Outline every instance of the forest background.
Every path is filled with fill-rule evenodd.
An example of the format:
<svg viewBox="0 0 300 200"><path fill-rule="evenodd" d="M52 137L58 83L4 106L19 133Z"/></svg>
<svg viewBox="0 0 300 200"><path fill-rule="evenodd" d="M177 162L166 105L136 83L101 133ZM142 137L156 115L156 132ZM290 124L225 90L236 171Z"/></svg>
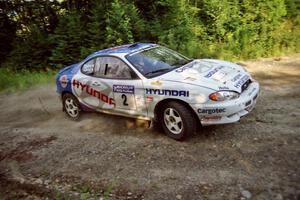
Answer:
<svg viewBox="0 0 300 200"><path fill-rule="evenodd" d="M149 42L162 44L192 58L215 58L231 60L237 60L281 55L299 52L300 42L300 0L111 0L0 0L0 91L9 88L23 88L34 83L48 82L56 71L64 66L78 62L94 51L113 46L137 42Z"/></svg>

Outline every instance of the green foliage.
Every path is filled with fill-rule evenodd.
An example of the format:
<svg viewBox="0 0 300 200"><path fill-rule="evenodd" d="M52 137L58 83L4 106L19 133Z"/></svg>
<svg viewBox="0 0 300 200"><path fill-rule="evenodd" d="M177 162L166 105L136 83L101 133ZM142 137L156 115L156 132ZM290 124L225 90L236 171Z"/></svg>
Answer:
<svg viewBox="0 0 300 200"><path fill-rule="evenodd" d="M56 15L57 9L57 2L50 2L46 0L27 1L13 0L9 0L5 1L0 1L1 13L6 15L8 17L9 23L14 32L5 26L1 30L1 33L6 35L1 36L1 42L5 43L8 46L12 46L12 50L9 54L5 54L5 61L0 65L3 67L15 70L21 70L25 69L30 70L45 70L48 66L49 57L51 54L51 46L48 39L49 33L54 30L57 20ZM5 52L3 48L1 46L1 52ZM1 21L1 24L5 23L5 21Z"/></svg>
<svg viewBox="0 0 300 200"><path fill-rule="evenodd" d="M141 41L145 39L144 34L145 36L145 22L142 18L139 11L136 6L132 3L126 3L128 4L124 4L126 14L130 20L130 25L133 39L136 41ZM109 44L108 44L109 46L111 45Z"/></svg>
<svg viewBox="0 0 300 200"><path fill-rule="evenodd" d="M186 51L190 41L197 42L197 33L201 32L201 28L195 19L195 16L198 10L198 9L188 4L186 0L180 0L172 3L172 0L168 3L170 12L166 13L160 24L165 25L161 27L163 30L159 36L160 42L164 43L172 48L177 49L181 51Z"/></svg>
<svg viewBox="0 0 300 200"><path fill-rule="evenodd" d="M6 15L2 13L0 13L0 31L1 29L0 36L0 50L1 48L0 55L0 65L4 60L4 59L9 53L12 49L12 43L16 33L15 34L16 28L16 24Z"/></svg>
<svg viewBox="0 0 300 200"><path fill-rule="evenodd" d="M49 68L56 69L79 61L92 52L103 48L135 42L151 42L164 44L191 57L209 57L229 59L253 58L257 57L275 55L287 52L299 52L300 42L300 0L168 0L115 0L111 1L95 0L56 0L52 1L44 0L33 0L29 1L17 0L0 1L1 12L0 17L0 61L1 67L16 71L28 70L33 71L44 71Z"/></svg>
<svg viewBox="0 0 300 200"><path fill-rule="evenodd" d="M290 18L294 18L298 16L299 16L300 12L300 0L285 0L286 8L287 12L287 16Z"/></svg>
<svg viewBox="0 0 300 200"><path fill-rule="evenodd" d="M85 56L94 51L102 49L106 47L105 43L103 39L105 38L106 20L106 11L109 5L107 1L99 0L95 0L91 10L91 15L89 16L89 20L87 26L87 31L88 33L87 38L89 46L87 47L82 49L82 55Z"/></svg>
<svg viewBox="0 0 300 200"><path fill-rule="evenodd" d="M107 18L106 21L107 26L106 27L106 36L105 43L113 46L118 45L129 43L131 43L135 40L133 40L132 25L131 20L126 11L127 6L119 1L120 0L114 0L111 5L111 9L108 12Z"/></svg>
<svg viewBox="0 0 300 200"><path fill-rule="evenodd" d="M14 48L6 58L6 60L3 64L4 67L11 69L15 71L19 71L24 69L33 70L44 70L48 68L48 58L51 54L50 49L51 49L51 45L49 41L45 32L35 25L28 25L28 32L21 37L16 38L13 43Z"/></svg>
<svg viewBox="0 0 300 200"><path fill-rule="evenodd" d="M108 187L104 192L103 196L103 200L108 200L109 199L109 195L111 192L113 188L113 185L112 185L108 186Z"/></svg>
<svg viewBox="0 0 300 200"><path fill-rule="evenodd" d="M34 85L43 84L54 83L54 80L55 72L51 71L47 72L38 72L32 73L28 71L18 72L17 73L7 69L0 68L0 92L13 92L17 90L21 90L26 89Z"/></svg>
<svg viewBox="0 0 300 200"><path fill-rule="evenodd" d="M60 17L59 23L54 33L50 35L50 39L54 47L52 51L52 55L50 59L52 63L57 63L65 65L75 63L81 60L81 48L84 48L87 43L87 33L85 30L86 28L82 22L81 17L76 11L72 11L64 14Z"/></svg>
<svg viewBox="0 0 300 200"><path fill-rule="evenodd" d="M282 22L282 19L286 13L284 2L283 0L276 0L272 1L266 0L255 1L251 0L245 0L241 2L237 0L204 0L202 11L199 16L204 19L205 35L204 34L205 44L209 46L203 48L209 49L211 53L215 54L215 56L223 58L248 58L272 55L276 50L276 44L279 42L273 38L272 35L279 27Z"/></svg>

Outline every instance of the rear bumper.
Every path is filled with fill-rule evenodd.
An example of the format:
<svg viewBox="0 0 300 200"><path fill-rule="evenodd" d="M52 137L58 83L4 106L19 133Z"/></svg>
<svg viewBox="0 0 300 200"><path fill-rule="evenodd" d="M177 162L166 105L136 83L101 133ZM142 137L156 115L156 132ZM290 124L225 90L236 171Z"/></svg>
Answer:
<svg viewBox="0 0 300 200"><path fill-rule="evenodd" d="M253 110L256 104L257 98L259 94L259 84L256 82L252 82L249 86L240 96L238 99L218 103L204 104L193 105L193 109L196 111L203 126L233 123L239 121L241 117L245 116Z"/></svg>

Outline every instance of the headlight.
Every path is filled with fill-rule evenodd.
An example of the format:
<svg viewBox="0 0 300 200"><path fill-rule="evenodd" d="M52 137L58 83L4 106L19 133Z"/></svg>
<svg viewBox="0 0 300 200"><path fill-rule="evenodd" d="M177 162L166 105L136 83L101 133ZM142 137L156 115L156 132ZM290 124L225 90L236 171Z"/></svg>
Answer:
<svg viewBox="0 0 300 200"><path fill-rule="evenodd" d="M215 92L209 95L209 99L213 101L221 101L235 99L239 97L239 93L238 93L234 91L217 91L219 92Z"/></svg>

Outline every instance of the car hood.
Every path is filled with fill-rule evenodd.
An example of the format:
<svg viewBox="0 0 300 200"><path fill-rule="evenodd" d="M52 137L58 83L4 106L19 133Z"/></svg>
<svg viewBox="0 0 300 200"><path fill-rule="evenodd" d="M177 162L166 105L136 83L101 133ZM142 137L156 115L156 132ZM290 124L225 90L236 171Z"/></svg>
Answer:
<svg viewBox="0 0 300 200"><path fill-rule="evenodd" d="M213 89L217 91L220 90L230 90L235 91L241 93L243 85L248 81L251 77L242 67L234 63L219 60L209 59L199 59L191 62L183 66L161 76L160 75L160 80L165 81L177 82L191 84Z"/></svg>

